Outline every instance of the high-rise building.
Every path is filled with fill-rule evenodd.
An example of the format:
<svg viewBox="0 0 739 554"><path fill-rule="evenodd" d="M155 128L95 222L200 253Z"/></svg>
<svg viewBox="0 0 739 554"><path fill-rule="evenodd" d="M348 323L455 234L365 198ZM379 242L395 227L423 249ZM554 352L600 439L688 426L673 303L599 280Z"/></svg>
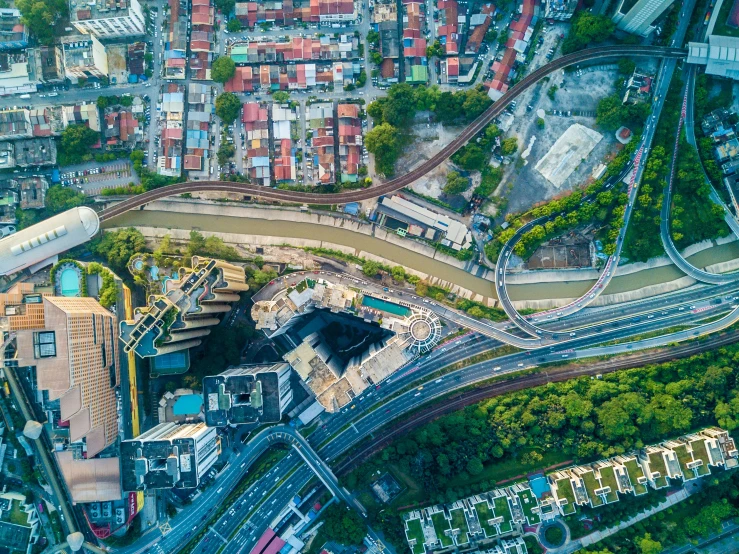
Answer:
<svg viewBox="0 0 739 554"><path fill-rule="evenodd" d="M8 293L0 294L0 319L5 329L16 334L16 358L18 367L35 366L36 387L42 394L44 406L54 405L52 418L69 425L69 443L82 442L87 458L91 458L116 441L118 434L117 402L115 390L119 382L118 347L113 314L104 308L93 298L81 297L53 297L34 292L33 285L28 283L18 283Z"/></svg>
<svg viewBox="0 0 739 554"><path fill-rule="evenodd" d="M250 365L232 367L219 375L204 377L203 384L206 423L210 426L224 426L230 424L259 423L276 423L280 421L285 409L294 397L290 384L291 366L285 362L272 365Z"/></svg>
<svg viewBox="0 0 739 554"><path fill-rule="evenodd" d="M671 6L674 0L621 0L613 18L617 28L626 32L643 36L647 36L653 32L655 28L652 24L661 14Z"/></svg>
<svg viewBox="0 0 739 554"><path fill-rule="evenodd" d="M140 5L137 0L93 0L86 2L79 0L70 0L70 21L80 33L94 35L100 38L113 38L140 35L145 34L145 19Z"/></svg>
<svg viewBox="0 0 739 554"><path fill-rule="evenodd" d="M210 327L219 324L218 314L230 311L230 303L239 300L239 292L248 290L244 268L220 260L206 259L194 256L192 268L180 268L179 279L167 281L167 293L151 297L149 306L135 309L135 321L125 321L120 323L120 336L126 353L132 351L142 358L157 356L187 349L201 344L201 337L210 334Z"/></svg>
<svg viewBox="0 0 739 554"><path fill-rule="evenodd" d="M141 491L149 489L160 489L173 488L188 489L197 487L202 477L216 461L220 452L220 440L215 428L207 426L203 423L179 425L169 422L160 424L133 439L121 442L121 478L124 491Z"/></svg>

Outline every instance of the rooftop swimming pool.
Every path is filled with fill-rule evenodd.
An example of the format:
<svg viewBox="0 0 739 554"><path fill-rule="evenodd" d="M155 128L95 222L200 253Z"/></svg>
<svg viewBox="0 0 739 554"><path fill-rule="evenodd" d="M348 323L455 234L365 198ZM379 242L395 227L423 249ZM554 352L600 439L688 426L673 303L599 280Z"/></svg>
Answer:
<svg viewBox="0 0 739 554"><path fill-rule="evenodd" d="M401 317L405 317L411 314L411 310L400 305L365 295L362 300L362 304L367 307L393 314Z"/></svg>
<svg viewBox="0 0 739 554"><path fill-rule="evenodd" d="M68 297L75 297L80 295L80 271L75 267L68 267L63 269L60 275L61 295Z"/></svg>

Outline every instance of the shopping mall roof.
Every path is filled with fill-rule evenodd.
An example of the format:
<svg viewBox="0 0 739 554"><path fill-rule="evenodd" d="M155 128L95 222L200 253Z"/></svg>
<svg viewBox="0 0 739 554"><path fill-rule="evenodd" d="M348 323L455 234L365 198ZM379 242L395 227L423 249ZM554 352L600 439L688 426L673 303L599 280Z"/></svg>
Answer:
<svg viewBox="0 0 739 554"><path fill-rule="evenodd" d="M83 206L68 210L0 240L0 275L8 275L38 264L47 260L51 260L59 254L81 244L85 243L99 231L99 220L95 211L88 207Z"/></svg>

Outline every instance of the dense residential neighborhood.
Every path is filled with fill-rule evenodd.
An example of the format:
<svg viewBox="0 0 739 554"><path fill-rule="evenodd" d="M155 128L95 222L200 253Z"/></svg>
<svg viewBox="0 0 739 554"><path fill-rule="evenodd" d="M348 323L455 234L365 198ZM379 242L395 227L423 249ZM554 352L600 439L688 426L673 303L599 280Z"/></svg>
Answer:
<svg viewBox="0 0 739 554"><path fill-rule="evenodd" d="M739 133L739 0L3 0L0 14L0 554L110 553L115 554L542 554L671 554L739 552Z"/></svg>

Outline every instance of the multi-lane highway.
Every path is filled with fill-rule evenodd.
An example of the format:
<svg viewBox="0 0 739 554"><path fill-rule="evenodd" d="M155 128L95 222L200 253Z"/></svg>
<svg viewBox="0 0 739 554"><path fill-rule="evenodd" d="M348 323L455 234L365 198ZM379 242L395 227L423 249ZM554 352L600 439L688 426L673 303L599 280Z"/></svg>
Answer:
<svg viewBox="0 0 739 554"><path fill-rule="evenodd" d="M414 388L396 397L399 392L423 381L441 369L499 346L499 342L476 335L463 336L439 347L435 351L403 368L377 388L362 395L342 412L335 414L309 437L309 442L324 460L331 461L343 454L381 427L438 396L490 377L564 359L596 355L590 347L595 344L678 325L688 324L724 312L739 293L739 283L710 287L699 286L673 293L613 307L591 308L575 315L566 322L553 322L551 328L598 326L596 330L600 335L574 339L570 348L543 348L533 352L522 352L475 364L426 384L420 392ZM238 507L233 514L227 513L212 526L216 531L207 533L199 546L207 550L216 539L226 545L216 532L226 538L229 552L247 552L278 512L268 509L255 511L249 518L249 524L242 527L241 522L251 510L250 497L264 496L269 506L282 507L305 483L308 474L295 469L304 467L294 455L289 459L281 461L273 472L253 485L231 508ZM127 554L142 553L152 546L152 551L174 552L202 527L222 503L223 495L216 492L222 486L224 491L232 489L267 445L257 435L237 454L232 455L229 466L218 476L217 483L193 501L193 505L171 521L172 530L164 538L158 529L151 531L130 547L121 550ZM631 352L635 345L622 344L610 347L611 351ZM271 493L276 480L282 485ZM240 526L238 533L231 539L232 532Z"/></svg>

